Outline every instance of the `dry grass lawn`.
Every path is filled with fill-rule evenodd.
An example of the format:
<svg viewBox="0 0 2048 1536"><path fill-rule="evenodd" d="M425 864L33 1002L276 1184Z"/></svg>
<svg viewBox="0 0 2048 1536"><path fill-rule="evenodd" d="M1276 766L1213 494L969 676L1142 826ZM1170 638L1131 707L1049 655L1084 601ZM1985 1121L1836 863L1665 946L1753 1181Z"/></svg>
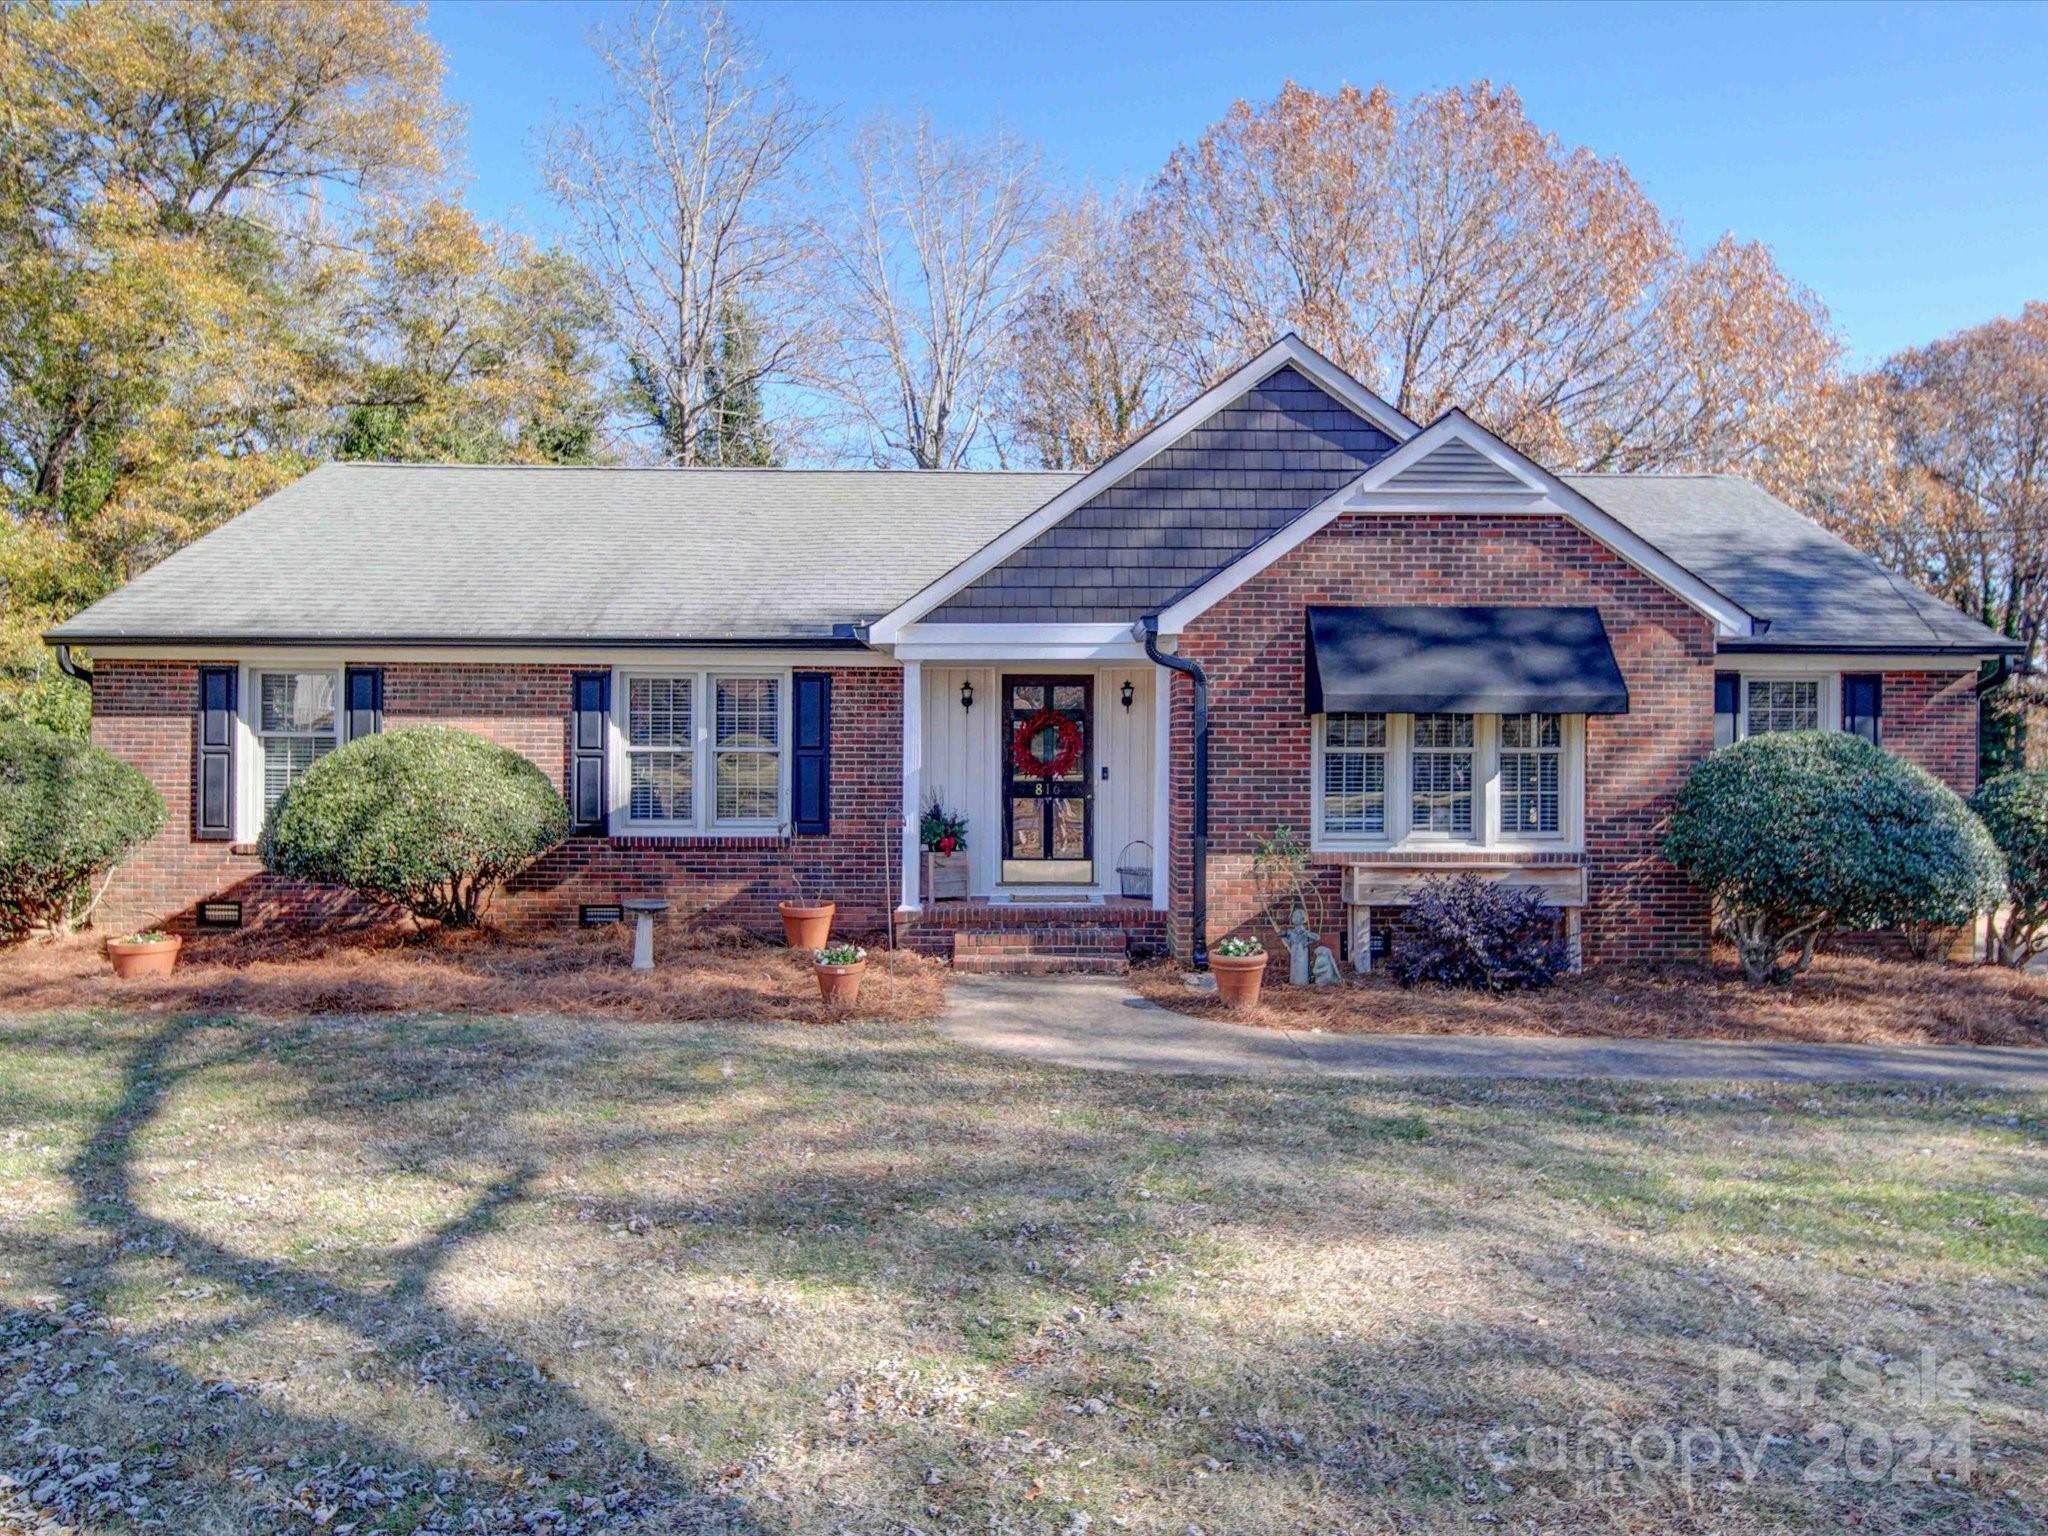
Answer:
<svg viewBox="0 0 2048 1536"><path fill-rule="evenodd" d="M358 1533L420 1531L883 1533L1650 1532L2039 1532L2047 1522L2048 1100L1945 1092L1747 1091L1617 1085L1224 1083L1062 1072L954 1048L920 1026L801 1027L463 1015L258 1019L90 1007L0 1019L0 1530Z"/></svg>
<svg viewBox="0 0 2048 1536"><path fill-rule="evenodd" d="M463 1011L473 1013L561 1012L620 1019L840 1022L820 1001L808 956L756 942L737 929L696 930L657 926L656 970L636 974L630 967L631 931L626 926L523 938L479 931L318 933L258 930L187 938L178 967L169 978L115 979L103 951L103 934L0 950L0 1013L100 1005L144 1012L212 1011L266 1015ZM872 950L855 1017L901 1021L934 1017L942 1007L945 967L914 955Z"/></svg>
<svg viewBox="0 0 2048 1536"><path fill-rule="evenodd" d="M1927 964L1839 953L1820 955L1811 970L1787 987L1750 988L1742 980L1731 953L1711 964L1645 968L1598 968L1546 990L1494 996L1429 987L1408 990L1380 978L1353 978L1340 988L1294 988L1271 983L1284 974L1284 955L1271 961L1260 1007L1240 1013L1224 1009L1212 993L1191 991L1184 972L1163 965L1138 971L1133 982L1149 999L1180 1011L1266 1027L1368 1034L1479 1034L2022 1046L2048 1045L2048 975L1981 966Z"/></svg>

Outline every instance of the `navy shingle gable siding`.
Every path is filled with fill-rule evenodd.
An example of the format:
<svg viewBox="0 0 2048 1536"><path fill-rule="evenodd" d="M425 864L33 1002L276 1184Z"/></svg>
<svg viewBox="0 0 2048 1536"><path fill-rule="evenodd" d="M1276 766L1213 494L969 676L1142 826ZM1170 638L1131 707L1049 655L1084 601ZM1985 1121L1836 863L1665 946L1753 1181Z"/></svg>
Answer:
<svg viewBox="0 0 2048 1536"><path fill-rule="evenodd" d="M1122 622L1157 612L1352 480L1397 446L1394 440L1292 368L1282 368L930 613L929 622Z"/></svg>

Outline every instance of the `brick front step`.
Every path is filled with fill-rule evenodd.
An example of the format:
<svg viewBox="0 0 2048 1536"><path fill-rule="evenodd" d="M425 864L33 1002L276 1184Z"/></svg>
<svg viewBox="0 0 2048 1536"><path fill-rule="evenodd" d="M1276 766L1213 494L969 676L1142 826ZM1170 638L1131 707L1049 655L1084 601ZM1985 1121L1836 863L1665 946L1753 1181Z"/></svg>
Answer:
<svg viewBox="0 0 2048 1536"><path fill-rule="evenodd" d="M1168 913L1155 910L1146 902L1112 900L1098 904L1028 905L979 901L928 904L916 911L897 913L897 941L902 946L939 958L959 957L956 939L970 934L982 939L1027 937L1046 932L1081 932L1084 943L1105 942L1118 954L1126 954L1133 943L1151 954L1166 948Z"/></svg>
<svg viewBox="0 0 2048 1536"><path fill-rule="evenodd" d="M953 934L952 960L955 970L970 974L1125 974L1129 968L1127 939L1121 931L1103 928L1047 928L1025 930L961 931Z"/></svg>

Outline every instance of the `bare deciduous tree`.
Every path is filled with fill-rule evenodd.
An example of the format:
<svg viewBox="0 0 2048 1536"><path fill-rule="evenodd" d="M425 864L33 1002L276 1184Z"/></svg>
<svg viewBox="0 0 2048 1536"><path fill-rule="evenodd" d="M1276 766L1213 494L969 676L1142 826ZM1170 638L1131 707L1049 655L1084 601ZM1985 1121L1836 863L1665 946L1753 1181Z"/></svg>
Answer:
<svg viewBox="0 0 2048 1536"><path fill-rule="evenodd" d="M846 409L873 462L956 468L978 449L999 451L995 405L1009 350L1008 330L1017 305L1040 277L1045 206L1039 153L1001 135L977 146L944 139L922 117L909 124L873 124L857 136L835 226L829 231L826 296L834 338L820 384Z"/></svg>
<svg viewBox="0 0 2048 1536"><path fill-rule="evenodd" d="M719 4L675 5L664 1L635 8L618 31L598 29L591 40L607 72L609 91L599 107L550 129L543 159L548 185L570 217L579 253L610 303L612 334L625 359L631 392L670 462L704 463L729 392L756 396L764 384L797 375L815 332L802 300L809 236L801 208L800 158L823 124L780 80L765 73L749 42ZM734 371L725 329L741 313L750 327L747 368Z"/></svg>
<svg viewBox="0 0 2048 1536"><path fill-rule="evenodd" d="M1170 160L1131 225L1133 241L1162 242L1171 283L1149 289L1158 307L1145 335L1183 398L1284 331L1297 331L1412 417L1425 421L1456 403L1546 463L1581 469L1754 467L1805 441L1839 352L1819 302L1779 274L1765 249L1724 239L1694 257L1619 163L1565 147L1530 123L1514 93L1482 83L1399 102L1383 88L1322 94L1289 84L1270 104L1241 104Z"/></svg>
<svg viewBox="0 0 2048 1536"><path fill-rule="evenodd" d="M1047 243L1048 278L1019 307L1011 332L1015 361L1006 412L1022 449L1048 468L1088 467L1109 458L1120 446L1157 423L1177 403L1167 353L1181 292L1154 221L1137 216L1131 207L1090 194L1054 215Z"/></svg>
<svg viewBox="0 0 2048 1536"><path fill-rule="evenodd" d="M1901 497L1891 532L1904 567L1960 607L2027 645L2026 668L2036 666L2048 620L2048 303L2030 302L2018 318L2001 318L1890 358L1879 374Z"/></svg>

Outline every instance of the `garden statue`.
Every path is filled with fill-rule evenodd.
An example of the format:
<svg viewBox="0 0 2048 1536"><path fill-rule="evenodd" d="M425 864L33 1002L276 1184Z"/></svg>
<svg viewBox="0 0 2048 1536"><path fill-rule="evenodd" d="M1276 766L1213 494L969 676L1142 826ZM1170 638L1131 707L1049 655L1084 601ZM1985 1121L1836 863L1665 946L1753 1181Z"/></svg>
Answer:
<svg viewBox="0 0 2048 1536"><path fill-rule="evenodd" d="M1311 951L1316 945L1318 935L1308 928L1305 909L1297 906L1292 913L1292 924L1282 938L1290 954L1290 985L1305 986L1309 984Z"/></svg>
<svg viewBox="0 0 2048 1536"><path fill-rule="evenodd" d="M1339 984L1341 980L1337 959L1329 945L1317 945L1312 960L1312 980L1316 986L1330 986Z"/></svg>

